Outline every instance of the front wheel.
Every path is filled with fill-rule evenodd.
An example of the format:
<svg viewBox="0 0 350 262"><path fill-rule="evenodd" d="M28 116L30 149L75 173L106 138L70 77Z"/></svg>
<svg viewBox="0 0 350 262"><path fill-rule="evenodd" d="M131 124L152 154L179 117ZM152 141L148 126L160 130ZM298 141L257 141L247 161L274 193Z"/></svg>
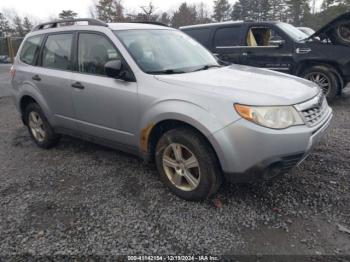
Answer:
<svg viewBox="0 0 350 262"><path fill-rule="evenodd" d="M338 95L340 87L337 77L328 67L324 66L315 66L310 68L305 71L303 76L304 78L313 82L320 86L320 87L327 98L327 99L332 100Z"/></svg>
<svg viewBox="0 0 350 262"><path fill-rule="evenodd" d="M207 199L214 195L221 185L221 172L219 164L214 151L202 135L188 128L181 128L167 131L157 143L155 156L157 168L162 181L167 185L174 194L186 200L197 201Z"/></svg>

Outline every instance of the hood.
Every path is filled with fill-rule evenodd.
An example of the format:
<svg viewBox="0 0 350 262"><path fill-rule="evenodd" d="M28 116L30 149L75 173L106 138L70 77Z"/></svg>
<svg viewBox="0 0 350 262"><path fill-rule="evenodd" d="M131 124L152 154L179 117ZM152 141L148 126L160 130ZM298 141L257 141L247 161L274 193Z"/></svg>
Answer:
<svg viewBox="0 0 350 262"><path fill-rule="evenodd" d="M329 38L334 44L341 45L345 45L350 46L350 11L339 16L324 26L313 34L307 39L318 37L322 38L321 39L321 40Z"/></svg>
<svg viewBox="0 0 350 262"><path fill-rule="evenodd" d="M292 105L303 102L317 95L320 89L316 84L300 78L268 70L245 66L235 65L222 68L212 69L190 73L171 75L157 75L155 78L166 83L210 93L224 97L235 103L239 103L251 105Z"/></svg>

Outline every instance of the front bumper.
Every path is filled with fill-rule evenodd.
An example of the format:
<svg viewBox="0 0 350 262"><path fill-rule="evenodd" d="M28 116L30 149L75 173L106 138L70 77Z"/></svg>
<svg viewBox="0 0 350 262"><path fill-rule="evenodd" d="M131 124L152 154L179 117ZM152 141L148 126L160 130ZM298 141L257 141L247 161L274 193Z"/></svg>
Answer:
<svg viewBox="0 0 350 262"><path fill-rule="evenodd" d="M333 116L331 108L322 121L318 125L311 128L306 126L297 126L282 130L274 130L259 126L246 120L242 119L219 131L213 134L214 147L216 151L224 173L227 180L238 183L266 179L285 173L302 162L319 142L330 125Z"/></svg>

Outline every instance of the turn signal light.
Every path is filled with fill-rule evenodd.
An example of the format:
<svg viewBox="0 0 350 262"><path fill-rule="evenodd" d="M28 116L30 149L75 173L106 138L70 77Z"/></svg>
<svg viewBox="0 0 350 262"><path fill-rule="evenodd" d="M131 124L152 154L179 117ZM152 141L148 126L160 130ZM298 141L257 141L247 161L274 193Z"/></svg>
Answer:
<svg viewBox="0 0 350 262"><path fill-rule="evenodd" d="M246 106L238 104L235 104L234 106L237 112L244 118L248 120L253 120L253 114L252 110L250 106Z"/></svg>

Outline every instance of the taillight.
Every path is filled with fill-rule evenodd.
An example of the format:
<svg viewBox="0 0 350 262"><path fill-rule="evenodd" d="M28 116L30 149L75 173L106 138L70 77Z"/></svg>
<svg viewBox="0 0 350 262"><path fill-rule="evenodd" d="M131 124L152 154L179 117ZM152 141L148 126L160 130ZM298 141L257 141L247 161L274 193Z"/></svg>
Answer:
<svg viewBox="0 0 350 262"><path fill-rule="evenodd" d="M12 66L9 72L10 74L11 80L13 80L15 76L16 71L13 65Z"/></svg>

